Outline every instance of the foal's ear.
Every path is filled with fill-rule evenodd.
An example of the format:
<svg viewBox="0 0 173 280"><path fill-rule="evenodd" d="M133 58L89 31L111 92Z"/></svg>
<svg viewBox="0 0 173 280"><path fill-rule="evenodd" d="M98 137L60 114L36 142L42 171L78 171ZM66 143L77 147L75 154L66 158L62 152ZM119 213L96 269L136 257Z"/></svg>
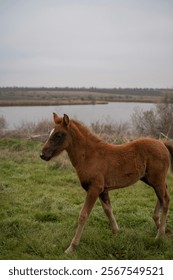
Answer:
<svg viewBox="0 0 173 280"><path fill-rule="evenodd" d="M55 113L53 113L53 118L55 123L57 123L59 118L57 114Z"/></svg>
<svg viewBox="0 0 173 280"><path fill-rule="evenodd" d="M66 126L70 125L69 124L69 120L70 122L68 115L64 114L63 120L63 124Z"/></svg>

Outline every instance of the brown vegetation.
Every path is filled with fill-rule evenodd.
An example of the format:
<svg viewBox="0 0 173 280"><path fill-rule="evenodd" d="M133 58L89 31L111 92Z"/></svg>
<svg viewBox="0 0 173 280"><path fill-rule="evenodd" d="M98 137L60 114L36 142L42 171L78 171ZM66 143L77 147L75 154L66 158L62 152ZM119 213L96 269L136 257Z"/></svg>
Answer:
<svg viewBox="0 0 173 280"><path fill-rule="evenodd" d="M144 111L136 109L133 114L132 117L133 129L134 133L138 136L150 136L156 138L164 138L169 139L167 138L173 139L173 96L169 95L164 98L164 103L160 104L156 104L155 108L147 111Z"/></svg>
<svg viewBox="0 0 173 280"><path fill-rule="evenodd" d="M5 129L7 124L5 118L2 116L0 116L0 130Z"/></svg>

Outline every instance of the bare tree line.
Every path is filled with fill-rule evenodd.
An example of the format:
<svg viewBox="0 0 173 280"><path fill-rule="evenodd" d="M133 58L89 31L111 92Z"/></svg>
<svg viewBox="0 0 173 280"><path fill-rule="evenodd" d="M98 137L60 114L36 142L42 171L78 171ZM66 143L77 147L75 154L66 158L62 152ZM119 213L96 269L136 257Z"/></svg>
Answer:
<svg viewBox="0 0 173 280"><path fill-rule="evenodd" d="M156 138L163 138L161 137L173 139L173 95L166 95L165 98L164 103L155 105L154 109L153 109L146 111L135 110L132 116L132 121L134 134L138 135L139 136L148 136Z"/></svg>

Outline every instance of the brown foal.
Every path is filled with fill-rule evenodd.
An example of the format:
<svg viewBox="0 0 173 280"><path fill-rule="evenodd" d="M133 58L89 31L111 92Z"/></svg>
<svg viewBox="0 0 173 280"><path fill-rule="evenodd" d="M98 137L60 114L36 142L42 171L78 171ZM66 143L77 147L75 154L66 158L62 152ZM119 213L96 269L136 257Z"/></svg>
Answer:
<svg viewBox="0 0 173 280"><path fill-rule="evenodd" d="M165 180L168 169L171 162L171 169L173 172L173 146L167 143L163 143L158 140L147 138L142 138L126 144L117 145L109 144L104 141L94 134L82 124L74 120L69 119L67 115L60 117L55 113L53 113L55 126L51 133L42 150L40 157L44 160L48 161L53 157L58 155L64 150L66 150L72 164L76 170L78 176L82 186L86 191L86 198L78 219L78 226L74 237L70 245L66 251L67 253L71 252L78 246L83 230L85 224L96 201L99 197L103 208L110 222L113 233L118 233L118 226L113 214L108 192L114 189L126 187L133 184L139 180L141 180L153 188L157 197L157 202L153 214L153 218L158 229L156 238L166 233L165 230L169 201L169 197Z"/></svg>

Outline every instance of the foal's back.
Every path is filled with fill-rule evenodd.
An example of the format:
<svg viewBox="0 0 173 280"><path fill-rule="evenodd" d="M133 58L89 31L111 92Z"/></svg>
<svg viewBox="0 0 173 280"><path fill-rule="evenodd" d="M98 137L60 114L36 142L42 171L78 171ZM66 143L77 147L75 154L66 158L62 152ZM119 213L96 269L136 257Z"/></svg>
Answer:
<svg viewBox="0 0 173 280"><path fill-rule="evenodd" d="M136 182L147 175L150 176L157 176L161 173L164 178L169 167L170 156L168 150L165 145L161 142L157 140L148 138L142 138L137 140L130 142L126 144L105 146L105 150L107 151L103 160L103 166L105 182L105 186L110 189L117 188L125 187L130 185Z"/></svg>

